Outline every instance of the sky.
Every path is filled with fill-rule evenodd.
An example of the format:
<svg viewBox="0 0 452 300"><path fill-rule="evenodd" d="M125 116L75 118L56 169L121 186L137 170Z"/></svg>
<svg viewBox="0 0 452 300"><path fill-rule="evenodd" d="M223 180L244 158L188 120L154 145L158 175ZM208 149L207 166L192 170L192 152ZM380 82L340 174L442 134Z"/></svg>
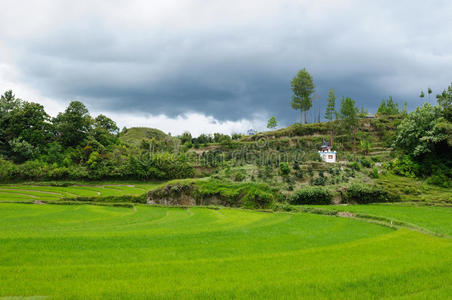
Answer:
<svg viewBox="0 0 452 300"><path fill-rule="evenodd" d="M291 108L290 81L300 69L306 68L314 78L315 94L312 115L324 114L328 89L334 89L338 97L347 96L374 113L382 99L391 95L400 105L407 100L409 111L424 102L419 98L420 90L433 89L431 100L452 82L452 0L417 1L355 0L278 1L252 0L203 1L199 0L103 1L0 0L0 93L12 89L18 98L43 104L49 115L55 116L73 100L83 101L93 116L101 113L111 117L122 127L144 126L157 128L175 135L188 130L195 136L204 133L221 132L225 133L244 132L251 128L264 131L268 117L275 116L281 126L287 126L299 120L299 113Z"/></svg>

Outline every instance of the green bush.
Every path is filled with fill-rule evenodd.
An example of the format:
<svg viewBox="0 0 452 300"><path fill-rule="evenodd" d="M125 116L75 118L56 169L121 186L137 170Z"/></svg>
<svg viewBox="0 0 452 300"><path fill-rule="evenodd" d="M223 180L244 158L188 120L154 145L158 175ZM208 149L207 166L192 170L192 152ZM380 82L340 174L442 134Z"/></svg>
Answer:
<svg viewBox="0 0 452 300"><path fill-rule="evenodd" d="M354 170L359 171L360 171L361 168L358 162L353 162L349 164L349 167Z"/></svg>
<svg viewBox="0 0 452 300"><path fill-rule="evenodd" d="M368 159L366 158L364 158L360 160L361 165L366 168L370 168L372 166L372 162Z"/></svg>
<svg viewBox="0 0 452 300"><path fill-rule="evenodd" d="M304 174L302 170L300 169L295 172L295 176L300 179L302 179L304 176Z"/></svg>
<svg viewBox="0 0 452 300"><path fill-rule="evenodd" d="M430 184L435 185L446 188L450 187L452 184L452 182L450 178L449 179L446 175L439 173L441 174L436 174L431 176L427 179L427 183Z"/></svg>
<svg viewBox="0 0 452 300"><path fill-rule="evenodd" d="M374 203L391 202L395 202L400 201L400 195L394 194L382 189L381 187L365 185L363 184L354 183L349 186L346 190L344 196L344 202L349 203L356 203L361 204Z"/></svg>
<svg viewBox="0 0 452 300"><path fill-rule="evenodd" d="M377 178L379 177L379 173L377 168L376 167L372 168L372 169L369 175L371 178Z"/></svg>
<svg viewBox="0 0 452 300"><path fill-rule="evenodd" d="M289 163L283 162L281 162L280 165L281 174L284 176L288 175L290 172L290 168L288 164Z"/></svg>
<svg viewBox="0 0 452 300"><path fill-rule="evenodd" d="M268 208L272 206L275 198L276 191L272 189L266 184L261 184L248 182L244 183L236 183L214 180L200 181L195 182L194 189L195 187L195 197L199 199L208 199L215 196L223 201L228 205L233 206L241 206L249 208Z"/></svg>
<svg viewBox="0 0 452 300"><path fill-rule="evenodd" d="M315 204L320 205L331 204L332 196L331 192L327 189L322 187L307 187L302 189L295 192L290 198L290 204Z"/></svg>
<svg viewBox="0 0 452 300"><path fill-rule="evenodd" d="M233 177L232 175L233 180L239 182L244 181L246 177L246 173L245 170L237 170L233 172Z"/></svg>
<svg viewBox="0 0 452 300"><path fill-rule="evenodd" d="M389 164L389 169L395 174L413 178L421 174L421 167L418 163L414 161L407 155L404 155L398 158L397 158Z"/></svg>
<svg viewBox="0 0 452 300"><path fill-rule="evenodd" d="M326 177L322 176L320 177L312 178L310 183L312 184L310 185L323 186L325 185L327 181Z"/></svg>

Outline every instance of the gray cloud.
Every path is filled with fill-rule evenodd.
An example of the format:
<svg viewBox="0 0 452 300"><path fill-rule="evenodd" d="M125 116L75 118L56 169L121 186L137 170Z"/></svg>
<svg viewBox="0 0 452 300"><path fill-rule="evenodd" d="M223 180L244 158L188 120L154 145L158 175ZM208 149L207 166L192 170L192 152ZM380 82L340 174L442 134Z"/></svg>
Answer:
<svg viewBox="0 0 452 300"><path fill-rule="evenodd" d="M438 92L452 81L452 4L448 1L365 1L318 1L314 4L302 1L217 1L208 4L198 1L168 1L150 4L146 1L122 2L95 1L83 3L44 1L36 1L28 14L23 8L28 2L8 1L0 14L0 35L3 51L9 54L2 63L11 65L18 69L20 81L36 89L44 96L62 100L81 99L91 108L100 111L159 114L174 116L187 112L198 112L213 116L220 120L236 120L258 115L275 115L286 124L295 120L299 115L290 108L290 80L300 68L306 67L314 77L320 99L314 110L323 109L329 88L334 88L338 96L350 96L374 112L383 97L393 95L397 101L408 101L411 108L419 104L418 93L429 86Z"/></svg>

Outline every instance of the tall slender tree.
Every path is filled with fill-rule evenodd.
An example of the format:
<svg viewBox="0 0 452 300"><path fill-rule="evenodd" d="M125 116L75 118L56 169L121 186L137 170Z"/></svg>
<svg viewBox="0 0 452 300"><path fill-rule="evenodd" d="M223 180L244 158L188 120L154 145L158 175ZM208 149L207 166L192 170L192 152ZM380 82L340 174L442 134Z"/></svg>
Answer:
<svg viewBox="0 0 452 300"><path fill-rule="evenodd" d="M331 122L333 120L335 113L335 105L336 97L335 93L333 89L330 89L328 95L327 102L327 106L325 114L325 118L329 121Z"/></svg>
<svg viewBox="0 0 452 300"><path fill-rule="evenodd" d="M355 153L355 139L356 131L358 123L358 109L355 105L355 101L349 97L343 97L341 101L340 110L340 117L343 129L346 131L348 136L353 139L353 150Z"/></svg>
<svg viewBox="0 0 452 300"><path fill-rule="evenodd" d="M305 69L301 69L297 74L291 81L291 88L293 92L292 100L291 104L293 109L300 110L300 123L302 123L303 116L303 112L307 111L312 107L312 103L311 96L314 92L314 85L312 76ZM305 114L305 123L307 123L306 116Z"/></svg>

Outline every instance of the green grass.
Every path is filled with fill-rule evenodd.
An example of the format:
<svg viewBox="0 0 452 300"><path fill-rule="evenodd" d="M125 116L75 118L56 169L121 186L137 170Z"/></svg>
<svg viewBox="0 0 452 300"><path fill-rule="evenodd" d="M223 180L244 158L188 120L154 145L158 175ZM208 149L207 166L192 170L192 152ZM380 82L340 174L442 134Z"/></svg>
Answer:
<svg viewBox="0 0 452 300"><path fill-rule="evenodd" d="M379 185L386 190L397 193L401 196L402 201L431 202L447 202L452 203L452 188L446 188L428 184L423 180L394 175L389 173L386 175L382 175L376 180Z"/></svg>
<svg viewBox="0 0 452 300"><path fill-rule="evenodd" d="M140 204L133 209L84 205L38 205L2 203L0 207L0 297L20 297L43 296L62 299L98 298L133 299L153 298L172 299L215 299L248 298L261 299L314 298L347 299L383 298L448 298L452 292L452 240L403 229L396 230L352 219L310 214L268 213L236 209L176 208L150 207Z"/></svg>
<svg viewBox="0 0 452 300"><path fill-rule="evenodd" d="M102 182L96 183L80 183L77 185L71 185L66 187L43 185L43 183L35 184L6 184L0 185L0 202L32 202L37 200L42 201L57 201L63 198L70 199L78 197L101 197L112 196L135 195L139 195L147 193L151 189L158 187L161 183L128 183Z"/></svg>
<svg viewBox="0 0 452 300"><path fill-rule="evenodd" d="M121 133L120 138L122 141L128 144L132 144L139 145L143 139L149 139L149 140L153 138L159 141L160 141L168 137L165 133L160 130L154 128L138 127L132 127L134 128L129 128L125 133Z"/></svg>
<svg viewBox="0 0 452 300"><path fill-rule="evenodd" d="M343 211L384 218L389 220L398 221L436 233L444 235L452 236L452 207L433 206L421 205L416 205L405 203L395 203L393 204L381 204L359 205L326 205L310 206L313 207L320 208L325 210L338 211Z"/></svg>

